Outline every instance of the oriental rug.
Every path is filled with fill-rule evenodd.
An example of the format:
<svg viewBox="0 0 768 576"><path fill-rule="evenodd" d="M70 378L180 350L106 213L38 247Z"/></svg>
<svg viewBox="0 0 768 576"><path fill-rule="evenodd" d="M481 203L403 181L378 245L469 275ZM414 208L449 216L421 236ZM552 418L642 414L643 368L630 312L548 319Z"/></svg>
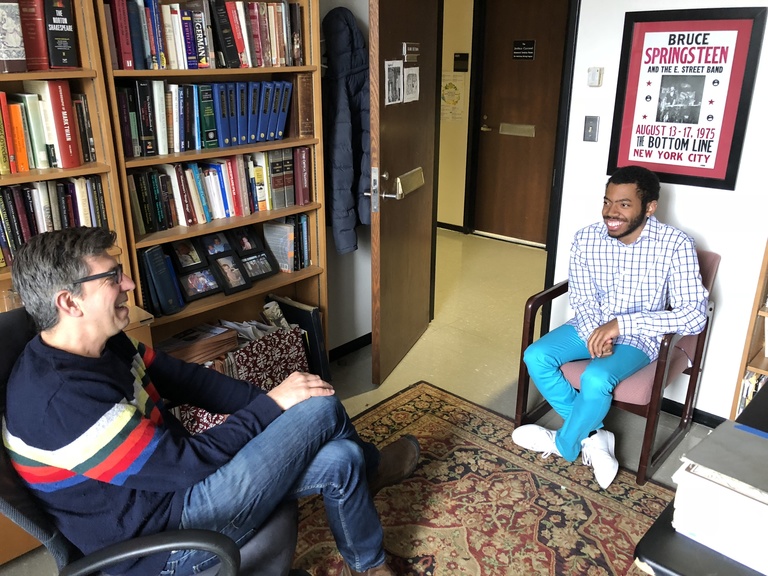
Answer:
<svg viewBox="0 0 768 576"><path fill-rule="evenodd" d="M413 476L402 484L383 489L374 499L384 527L384 542L389 563L399 575L459 575L482 576L545 575L608 575L643 574L633 565L634 546L673 497L672 491L651 482L638 487L633 473L622 469L608 490L601 490L594 481L592 470L579 461L572 464L552 455L547 459L517 447L511 440L513 421L422 381L360 414L354 421L362 437L382 447L407 432L417 437L422 447L420 462ZM329 530L321 498L313 497L301 502L299 536L294 567L309 571L313 576L335 576L341 572L342 561Z"/></svg>

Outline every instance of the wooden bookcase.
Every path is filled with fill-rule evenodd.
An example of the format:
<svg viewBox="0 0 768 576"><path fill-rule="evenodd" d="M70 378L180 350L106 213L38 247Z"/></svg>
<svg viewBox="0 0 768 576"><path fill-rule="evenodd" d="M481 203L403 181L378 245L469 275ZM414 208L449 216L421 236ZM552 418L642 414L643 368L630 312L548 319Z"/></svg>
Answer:
<svg viewBox="0 0 768 576"><path fill-rule="evenodd" d="M766 356L766 331L768 319L768 243L767 243L759 275L747 334L732 405L730 419L735 419L740 412L740 406L743 393L743 379L748 370L759 375L768 375L768 356Z"/></svg>
<svg viewBox="0 0 768 576"><path fill-rule="evenodd" d="M25 92L23 85L24 80L68 80L72 92L86 93L93 129L93 134L97 160L73 169L33 169L29 171L0 176L0 187L63 178L97 175L102 179L109 226L117 233L117 245L112 254L127 267L129 263L125 250L126 240L119 183L112 138L108 100L104 79L104 68L100 51L93 3L89 0L72 0L80 65L76 70L51 70L4 74L0 75L0 90L9 93ZM40 545L41 544L5 518L0 516L0 538L3 542L0 563L10 560ZM0 289L10 289L12 264L0 269Z"/></svg>
<svg viewBox="0 0 768 576"><path fill-rule="evenodd" d="M123 70L114 68L110 57L106 18L103 3L95 0L104 58L105 77L111 113L111 122L115 127L113 142L125 217L126 240L139 305L149 297L142 293L138 251L154 246L224 231L246 225L256 225L283 216L304 213L308 214L311 266L292 273L281 273L255 282L250 289L229 295L220 293L190 302L177 314L156 317L151 327L153 341L158 342L180 331L203 322L211 322L219 319L242 320L258 318L265 296L272 291L319 307L324 315L327 309L327 283L324 269L326 253L323 176L323 164L320 87L320 31L319 0L300 0L303 10L304 66L230 69L226 68L188 70L167 69L157 70ZM140 79L159 80L177 84L225 82L276 79L294 81L297 73L308 73L312 75L313 94L314 134L308 138L295 138L289 133L285 139L247 145L191 151L146 157L127 158L124 153L116 88L121 82ZM310 148L312 204L254 213L247 216L233 217L190 226L179 226L166 230L141 235L133 226L127 176L133 169L208 159L305 145Z"/></svg>
<svg viewBox="0 0 768 576"><path fill-rule="evenodd" d="M23 80L68 80L72 92L83 92L87 98L92 124L97 161L72 169L51 168L47 169L35 169L10 175L0 176L0 186L5 186L64 178L97 175L101 177L109 226L117 233L117 247L113 255L127 267L129 263L125 252L126 240L118 176L116 169L108 102L104 79L104 68L98 41L99 32L95 23L94 4L89 0L72 0L80 63L81 67L75 70L51 70L4 74L0 75L0 89L7 93L24 92ZM0 268L0 289L8 289L11 285L11 266Z"/></svg>

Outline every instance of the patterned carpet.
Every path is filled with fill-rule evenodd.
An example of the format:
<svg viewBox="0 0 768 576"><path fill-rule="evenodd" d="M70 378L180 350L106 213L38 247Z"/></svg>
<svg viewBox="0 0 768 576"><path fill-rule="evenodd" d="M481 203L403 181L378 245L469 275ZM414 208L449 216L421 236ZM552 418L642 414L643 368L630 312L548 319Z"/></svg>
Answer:
<svg viewBox="0 0 768 576"><path fill-rule="evenodd" d="M672 498L673 492L650 482L641 487L635 484L634 474L622 469L608 491L601 490L595 482L591 468L552 456L545 460L514 445L510 436L514 424L510 420L424 382L419 382L354 419L361 436L382 447L406 432L417 436L422 446L421 461L413 476L403 484L385 489L375 498L385 531L385 546L391 566L401 575L432 575L508 576L519 575L610 575L643 574L632 565L634 546ZM342 562L327 526L322 501L316 496L301 503L298 550L294 566L308 571L314 576L337 576Z"/></svg>

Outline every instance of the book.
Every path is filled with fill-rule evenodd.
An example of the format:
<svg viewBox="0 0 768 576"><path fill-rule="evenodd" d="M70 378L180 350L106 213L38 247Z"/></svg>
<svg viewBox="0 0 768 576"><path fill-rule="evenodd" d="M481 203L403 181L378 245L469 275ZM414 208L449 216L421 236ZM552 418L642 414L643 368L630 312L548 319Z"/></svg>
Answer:
<svg viewBox="0 0 768 576"><path fill-rule="evenodd" d="M158 231L167 229L171 227L168 216L168 211L166 210L162 187L160 181L160 175L157 170L151 169L146 171L146 176L148 180L152 213Z"/></svg>
<svg viewBox="0 0 768 576"><path fill-rule="evenodd" d="M176 221L180 226L188 226L187 211L185 208L179 181L174 165L168 164L161 164L155 167L162 173L166 175L168 179L168 183L171 187L171 195L174 201ZM189 208L192 208L190 203Z"/></svg>
<svg viewBox="0 0 768 576"><path fill-rule="evenodd" d="M270 209L278 209L286 207L284 174L283 170L284 164L282 150L277 150L269 151L267 155L268 161L267 170L270 186L272 205Z"/></svg>
<svg viewBox="0 0 768 576"><path fill-rule="evenodd" d="M131 37L130 24L128 14L127 0L109 0L110 8L110 12L112 16L113 29L118 51L118 61L121 69L126 70L134 70L134 64Z"/></svg>
<svg viewBox="0 0 768 576"><path fill-rule="evenodd" d="M227 90L226 83L212 83L212 92L216 125L218 146L223 148L231 145L230 139L229 118L227 104Z"/></svg>
<svg viewBox="0 0 768 576"><path fill-rule="evenodd" d="M55 2L49 1L44 2L45 10L45 20L47 35L47 41L49 61L52 69L60 68L69 69L79 67L77 47L77 36L73 11L72 0L56 0Z"/></svg>
<svg viewBox="0 0 768 576"><path fill-rule="evenodd" d="M152 233L158 231L157 221L151 196L150 185L146 171L138 171L128 174L129 189L129 193L136 195L143 225L141 227L148 233Z"/></svg>
<svg viewBox="0 0 768 576"><path fill-rule="evenodd" d="M176 47L176 43L174 35L174 30L171 12L171 6L168 4L159 4L161 14L162 28L162 34L164 43L166 50L167 68L172 69L180 69L181 67L177 58Z"/></svg>
<svg viewBox="0 0 768 576"><path fill-rule="evenodd" d="M252 153L254 187L256 191L257 199L257 207L258 211L265 211L268 209L267 202L268 188L267 177L267 173L265 164L266 160L264 152Z"/></svg>
<svg viewBox="0 0 768 576"><path fill-rule="evenodd" d="M206 69L210 68L210 64L206 18L205 11L193 10L191 12L192 16L193 32L196 53L195 56L198 69Z"/></svg>
<svg viewBox="0 0 768 576"><path fill-rule="evenodd" d="M25 121L24 112L22 104L16 103L7 103L6 105L9 118L10 133L13 143L16 159L16 167L19 172L25 172L30 170L29 159L27 153L28 145L24 129Z"/></svg>
<svg viewBox="0 0 768 576"><path fill-rule="evenodd" d="M174 164L173 166L180 192L183 210L185 218L184 222L189 226L193 225L198 223L194 203L191 192L189 188L185 172L183 166L180 164Z"/></svg>
<svg viewBox="0 0 768 576"><path fill-rule="evenodd" d="M154 156L158 154L157 132L155 122L154 100L150 81L146 79L139 79L134 82L134 96L136 104L136 115L139 143L141 151L140 155L145 157Z"/></svg>
<svg viewBox="0 0 768 576"><path fill-rule="evenodd" d="M262 53L262 58L265 67L269 67L274 66L273 53L272 55L270 32L268 18L267 2L255 2L258 14L259 30Z"/></svg>
<svg viewBox="0 0 768 576"><path fill-rule="evenodd" d="M144 0L151 55L151 63L149 68L154 69L165 69L168 67L167 54L167 49L164 32L164 24L162 20L162 11L158 0Z"/></svg>
<svg viewBox="0 0 768 576"><path fill-rule="evenodd" d="M198 68L216 68L216 54L213 29L212 24L212 17L210 4L208 0L187 0L186 7L193 11L193 21L196 25L196 35L197 33L197 21L201 23L204 37L203 40L206 53L201 55L199 47L202 40L198 39Z"/></svg>
<svg viewBox="0 0 768 576"><path fill-rule="evenodd" d="M301 237L300 247L301 253L301 267L305 268L311 265L311 260L309 246L309 220L306 213L301 213L299 216L299 226Z"/></svg>
<svg viewBox="0 0 768 576"><path fill-rule="evenodd" d="M294 159L293 150L289 148L282 149L283 171L283 180L285 203L286 207L290 207L296 205L295 196L295 180Z"/></svg>
<svg viewBox="0 0 768 576"><path fill-rule="evenodd" d="M26 60L27 71L48 70L50 67L44 6L45 0L18 0Z"/></svg>
<svg viewBox="0 0 768 576"><path fill-rule="evenodd" d="M10 245L14 251L21 247L25 243L24 235L22 230L20 217L17 213L16 204L14 200L14 195L11 187L5 186L0 189L0 198L2 201L2 216L5 229L10 241Z"/></svg>
<svg viewBox="0 0 768 576"><path fill-rule="evenodd" d="M10 125L10 115L8 109L6 96L5 92L0 91L0 175L9 175L17 172L13 137Z"/></svg>
<svg viewBox="0 0 768 576"><path fill-rule="evenodd" d="M251 53L251 61L253 67L261 67L265 66L263 57L260 27L257 2L250 1L245 3L245 7L247 11L247 29L249 46Z"/></svg>
<svg viewBox="0 0 768 576"><path fill-rule="evenodd" d="M204 216L204 221L209 222L213 219L213 214L212 214L208 199L208 194L200 168L196 162L191 162L187 164L187 169L191 171L195 184L195 188L199 196Z"/></svg>
<svg viewBox="0 0 768 576"><path fill-rule="evenodd" d="M26 56L19 3L18 0L5 0L0 3L0 13L2 13L2 34L0 34L0 73L27 72Z"/></svg>
<svg viewBox="0 0 768 576"><path fill-rule="evenodd" d="M226 167L223 161L212 160L208 162L200 162L199 165L203 169L207 176L211 175L208 188L211 193L211 197L209 197L209 201L215 197L214 204L220 207L219 218L228 218L234 214L231 210L230 200L227 193L226 182L228 178L226 171Z"/></svg>
<svg viewBox="0 0 768 576"><path fill-rule="evenodd" d="M248 56L240 18L237 8L237 3L232 0L225 0L224 4L226 8L229 24L232 31L235 47L237 51L239 64L238 67L249 67L249 56Z"/></svg>
<svg viewBox="0 0 768 576"><path fill-rule="evenodd" d="M142 257L145 263L145 267L149 274L149 278L157 294L159 306L162 313L168 315L176 313L180 311L182 307L177 298L177 287L178 282L172 269L169 269L165 259L165 255L161 246L157 245L146 249L142 252Z"/></svg>
<svg viewBox="0 0 768 576"><path fill-rule="evenodd" d="M169 152L167 135L168 131L165 101L165 84L163 80L152 80L150 86L152 100L153 122L156 136L155 140L157 147L157 154L166 156Z"/></svg>
<svg viewBox="0 0 768 576"><path fill-rule="evenodd" d="M290 324L297 324L307 335L309 372L318 375L328 383L332 379L325 342L321 313L319 308L285 297L270 293L267 297L267 302L276 302L279 306L285 319Z"/></svg>
<svg viewBox="0 0 768 576"><path fill-rule="evenodd" d="M294 177L295 199L296 205L305 205L310 203L310 151L308 147L301 146L293 149L294 159Z"/></svg>
<svg viewBox="0 0 768 576"><path fill-rule="evenodd" d="M288 2L291 27L291 55L294 66L304 66L304 51L303 14L303 8L298 2Z"/></svg>
<svg viewBox="0 0 768 576"><path fill-rule="evenodd" d="M81 124L84 137L82 138L84 152L86 149L88 153L83 155L88 162L95 162L97 158L90 113L87 96L81 93L72 94L72 99L73 107L76 113L76 117Z"/></svg>
<svg viewBox="0 0 768 576"><path fill-rule="evenodd" d="M216 120L216 108L214 103L213 88L211 84L202 84L198 86L199 112L199 120L202 143L202 148L214 148L219 147L218 138L218 132Z"/></svg>
<svg viewBox="0 0 768 576"><path fill-rule="evenodd" d="M201 190L198 189L194 174L190 168L184 168L183 171L185 179L185 183L184 184L190 195L195 216L196 223L204 223L208 221L206 212L203 209L201 198Z"/></svg>
<svg viewBox="0 0 768 576"><path fill-rule="evenodd" d="M130 38L134 68L136 70L142 70L147 69L147 60L152 60L148 52L148 46L149 42L146 27L146 16L138 0L127 0L127 4L126 8L128 17ZM145 41L146 45L147 51L145 51Z"/></svg>
<svg viewBox="0 0 768 576"><path fill-rule="evenodd" d="M291 273L294 272L294 229L292 225L273 221L263 223L263 233L265 242L277 262L281 272Z"/></svg>
<svg viewBox="0 0 768 576"><path fill-rule="evenodd" d="M230 21L226 4L224 0L210 0L210 9L212 21L212 27L215 39L216 55L220 66L224 68L239 68L241 63L240 59L240 55L236 46L234 33Z"/></svg>
<svg viewBox="0 0 768 576"><path fill-rule="evenodd" d="M196 39L195 41L192 13L189 9L181 9L181 17L182 31L184 42L185 58L186 56L187 69L197 69L198 67Z"/></svg>
<svg viewBox="0 0 768 576"><path fill-rule="evenodd" d="M26 115L35 167L41 169L49 167L48 153L46 148L45 137L43 129L38 94L18 93L15 94L8 94L8 98L9 102L17 102L23 104Z"/></svg>
<svg viewBox="0 0 768 576"><path fill-rule="evenodd" d="M18 244L18 247L27 242L33 235L33 229L30 225L30 217L26 206L22 189L20 185L13 185L8 187L10 194L10 200L9 205L12 205L15 210L15 218L18 222L19 230L21 234L21 243Z"/></svg>
<svg viewBox="0 0 768 576"><path fill-rule="evenodd" d="M295 84L293 90L293 95L291 105L291 115L292 119L290 134L293 137L304 138L311 138L314 134L314 125L313 78L310 73L299 73L295 75Z"/></svg>

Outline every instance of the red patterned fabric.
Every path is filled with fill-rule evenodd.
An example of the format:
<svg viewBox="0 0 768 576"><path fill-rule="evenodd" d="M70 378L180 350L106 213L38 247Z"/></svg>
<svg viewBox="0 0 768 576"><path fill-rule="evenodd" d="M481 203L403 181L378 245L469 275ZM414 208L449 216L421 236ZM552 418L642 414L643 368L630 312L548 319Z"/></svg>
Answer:
<svg viewBox="0 0 768 576"><path fill-rule="evenodd" d="M308 362L301 329L295 328L289 331L277 330L230 353L234 359L237 378L250 382L268 391L275 387L294 371L308 372ZM202 432L225 421L227 415L210 413L200 408L182 404L180 408L181 423L193 434Z"/></svg>

